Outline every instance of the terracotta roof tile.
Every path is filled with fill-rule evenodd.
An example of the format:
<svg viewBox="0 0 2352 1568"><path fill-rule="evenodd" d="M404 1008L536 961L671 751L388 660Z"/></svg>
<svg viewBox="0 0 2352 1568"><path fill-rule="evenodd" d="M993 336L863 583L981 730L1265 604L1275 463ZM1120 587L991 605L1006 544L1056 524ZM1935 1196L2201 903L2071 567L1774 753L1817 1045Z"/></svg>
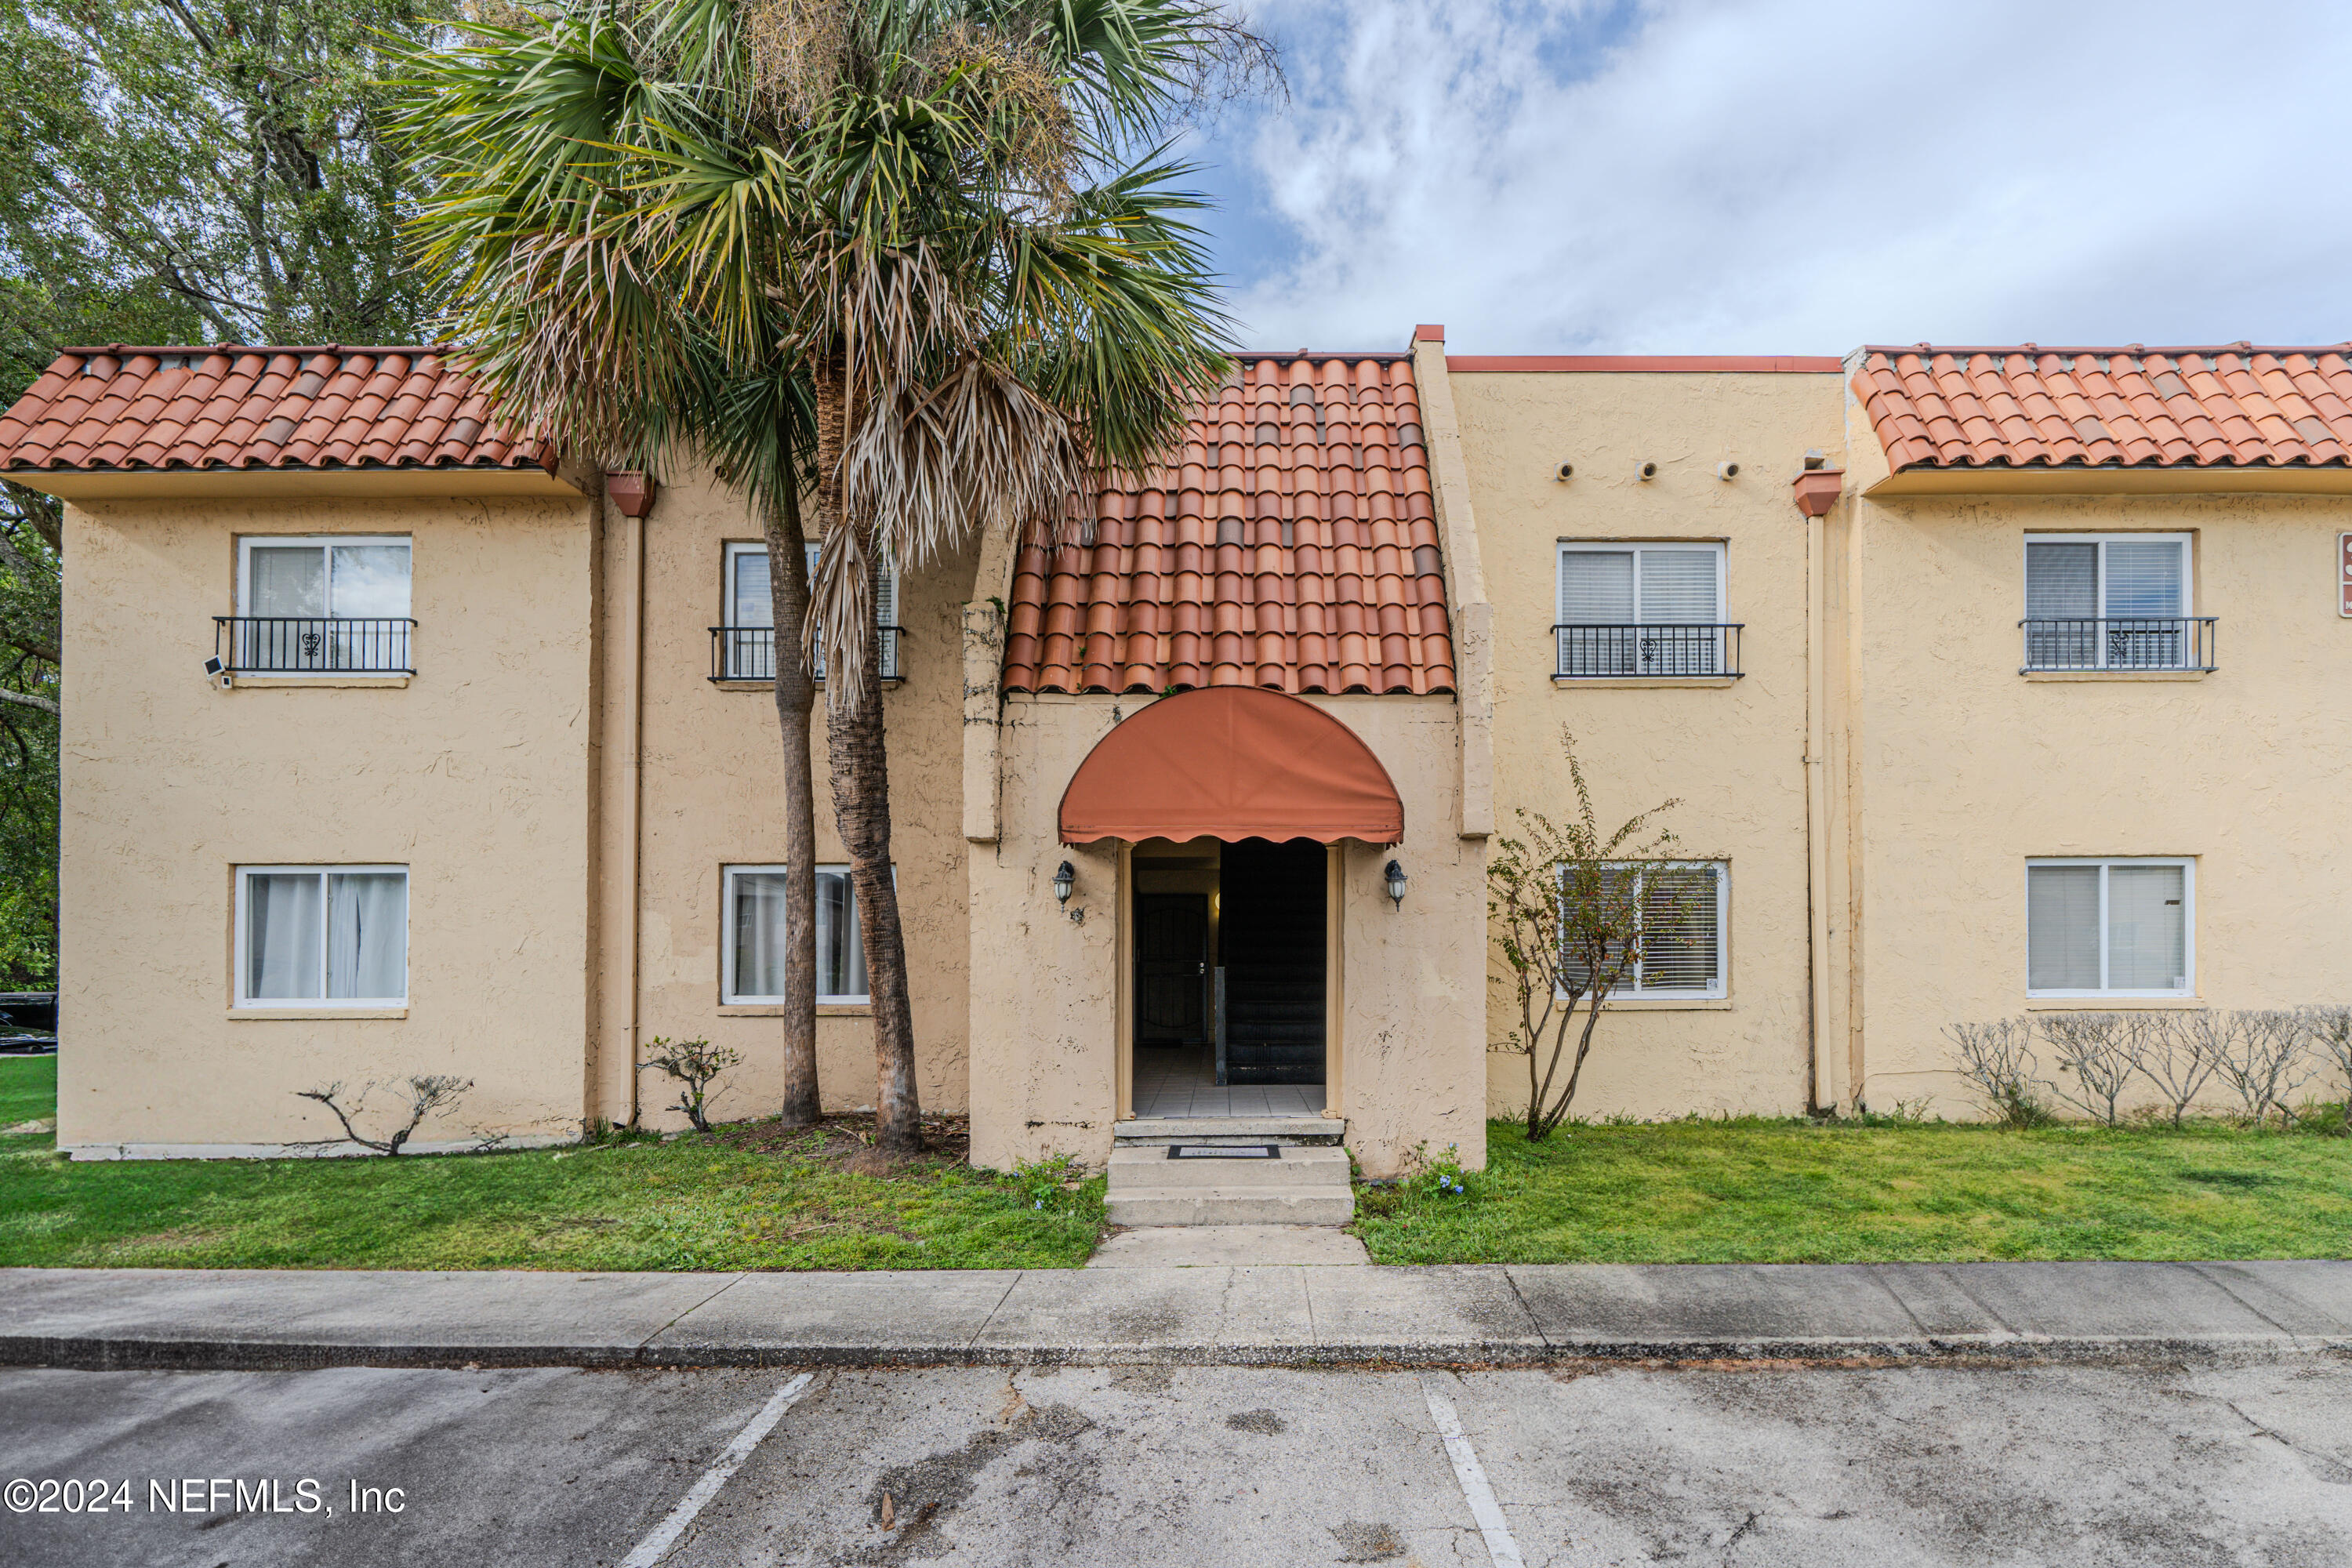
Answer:
<svg viewBox="0 0 2352 1568"><path fill-rule="evenodd" d="M1198 406L1169 465L1098 499L1094 542L1051 546L1033 536L1016 558L1003 676L1008 692L1160 691L1221 685L1255 686L1293 693L1425 693L1452 691L1454 675L1436 527L1411 362L1396 356L1307 355L1243 357L1233 378Z"/></svg>
<svg viewBox="0 0 2352 1568"><path fill-rule="evenodd" d="M441 351L425 348L288 348L269 347L123 348L67 350L0 418L0 471L88 469L247 469L331 467L553 468L556 453L542 437L514 438L491 427L488 402Z"/></svg>
<svg viewBox="0 0 2352 1568"><path fill-rule="evenodd" d="M2352 466L2352 344L2306 348L2237 346L2176 348L1943 347L1866 347L1852 384L1895 470L2012 467L2196 467Z"/></svg>

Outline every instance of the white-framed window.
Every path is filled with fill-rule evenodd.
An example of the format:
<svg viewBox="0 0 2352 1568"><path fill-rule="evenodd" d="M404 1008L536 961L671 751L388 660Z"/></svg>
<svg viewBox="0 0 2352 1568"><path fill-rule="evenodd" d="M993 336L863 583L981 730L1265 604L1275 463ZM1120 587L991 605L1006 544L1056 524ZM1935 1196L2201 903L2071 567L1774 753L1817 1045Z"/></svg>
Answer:
<svg viewBox="0 0 2352 1568"><path fill-rule="evenodd" d="M231 667L240 670L298 674L354 671L406 672L411 666L412 541L404 536L329 535L325 536L241 536L237 541L236 629Z"/></svg>
<svg viewBox="0 0 2352 1568"><path fill-rule="evenodd" d="M2189 534L2027 534L2024 544L2026 660L2028 669L2177 669L2198 663L2199 639L2191 624L2193 592Z"/></svg>
<svg viewBox="0 0 2352 1568"><path fill-rule="evenodd" d="M2027 861L2027 936L2028 994L2042 996L2154 996L2190 994L2194 987L2194 860L2169 858L2117 859L2055 858Z"/></svg>
<svg viewBox="0 0 2352 1568"><path fill-rule="evenodd" d="M785 957L786 866L746 865L724 868L723 907L728 928L723 948L722 1001L730 1005L782 1002L785 998ZM867 974L854 889L847 866L816 867L816 1001L826 1004L863 1004L869 1000Z"/></svg>
<svg viewBox="0 0 2352 1568"><path fill-rule="evenodd" d="M1728 865L1719 862L1631 862L1609 868L1609 876L1633 879L1643 952L1629 976L1610 994L1615 999L1719 1000L1727 994Z"/></svg>
<svg viewBox="0 0 2352 1568"><path fill-rule="evenodd" d="M1735 673L1725 625L1725 546L1719 542L1636 543L1619 542L1560 542L1558 546L1557 675L1570 677L1621 676L1711 676Z"/></svg>
<svg viewBox="0 0 2352 1568"><path fill-rule="evenodd" d="M726 544L724 564L725 627L721 629L723 679L758 680L773 679L774 637L770 563L764 542L736 542ZM898 677L897 576L887 558L876 575L876 620L883 642L880 651L881 675L886 679ZM814 575L821 546L813 542L804 545L807 569ZM814 675L819 680L824 677L821 653Z"/></svg>
<svg viewBox="0 0 2352 1568"><path fill-rule="evenodd" d="M236 1006L247 1008L333 1005L373 1006L404 1005L407 998L408 867L396 865L320 866L262 865L236 867L235 924Z"/></svg>

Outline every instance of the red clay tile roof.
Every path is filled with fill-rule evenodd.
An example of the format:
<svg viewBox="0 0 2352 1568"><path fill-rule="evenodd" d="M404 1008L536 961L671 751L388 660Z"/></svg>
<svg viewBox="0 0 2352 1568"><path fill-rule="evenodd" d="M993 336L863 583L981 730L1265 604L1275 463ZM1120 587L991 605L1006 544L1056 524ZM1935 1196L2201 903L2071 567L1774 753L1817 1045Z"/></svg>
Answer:
<svg viewBox="0 0 2352 1568"><path fill-rule="evenodd" d="M1433 500L1411 362L1399 354L1243 356L1234 375L1194 412L1173 465L1099 497L1095 542L1049 548L1033 539L1016 557L1003 687L1013 692L1147 691L1248 685L1295 693L1425 693L1452 691L1454 675Z"/></svg>
<svg viewBox="0 0 2352 1568"><path fill-rule="evenodd" d="M1894 470L1996 467L2242 467L2352 466L2352 343L2322 347L2042 348L2029 344L2016 347L1867 347L1853 383Z"/></svg>
<svg viewBox="0 0 2352 1568"><path fill-rule="evenodd" d="M0 418L0 471L117 469L253 469L353 467L552 468L556 457L545 439L512 437L492 427L488 401L441 352L424 348L260 347L131 348L67 350Z"/></svg>

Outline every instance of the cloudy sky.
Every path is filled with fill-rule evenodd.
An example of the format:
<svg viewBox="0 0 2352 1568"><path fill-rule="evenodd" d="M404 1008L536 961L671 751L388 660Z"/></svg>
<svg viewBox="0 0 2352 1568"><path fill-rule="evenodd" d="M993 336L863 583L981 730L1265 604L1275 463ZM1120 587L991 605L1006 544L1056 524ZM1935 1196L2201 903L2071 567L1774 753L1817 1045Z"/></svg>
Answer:
<svg viewBox="0 0 2352 1568"><path fill-rule="evenodd" d="M1400 347L1417 321L1444 322L1454 353L1840 353L1863 342L2338 342L2352 337L2352 226L2343 123L2352 68L2352 8L2273 0L1252 0L1249 16L1284 47L1290 101L1227 110L1188 147L1222 208L1210 223L1249 346Z"/></svg>

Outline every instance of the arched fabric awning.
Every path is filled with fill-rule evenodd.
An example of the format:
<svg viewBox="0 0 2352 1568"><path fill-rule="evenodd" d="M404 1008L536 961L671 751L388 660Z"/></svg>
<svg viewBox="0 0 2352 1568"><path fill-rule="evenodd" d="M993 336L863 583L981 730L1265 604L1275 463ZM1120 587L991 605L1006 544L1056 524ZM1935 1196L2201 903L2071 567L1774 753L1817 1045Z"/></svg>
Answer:
<svg viewBox="0 0 2352 1568"><path fill-rule="evenodd" d="M1075 844L1108 838L1310 838L1329 842L1349 837L1378 845L1395 844L1402 836L1402 805L1382 764L1353 731L1312 704L1268 689L1230 687L1198 689L1157 700L1106 735L1076 771L1060 804L1061 841Z"/></svg>

